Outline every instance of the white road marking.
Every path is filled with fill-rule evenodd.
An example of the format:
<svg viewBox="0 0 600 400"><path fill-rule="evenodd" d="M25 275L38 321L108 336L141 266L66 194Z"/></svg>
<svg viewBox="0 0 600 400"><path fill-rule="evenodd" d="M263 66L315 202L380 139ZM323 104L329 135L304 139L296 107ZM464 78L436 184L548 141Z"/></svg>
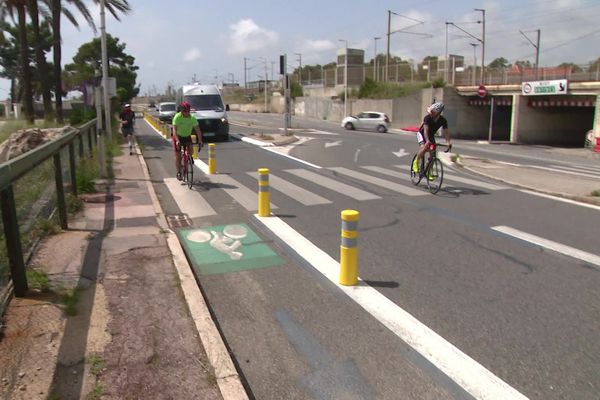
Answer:
<svg viewBox="0 0 600 400"><path fill-rule="evenodd" d="M406 152L404 148L399 148L401 149L397 152L392 152L395 156L399 157L399 158L409 154L410 153Z"/></svg>
<svg viewBox="0 0 600 400"><path fill-rule="evenodd" d="M379 199L381 198L376 195L337 181L319 174L303 169L290 169L285 171L316 184L337 192L341 194L352 198L359 201Z"/></svg>
<svg viewBox="0 0 600 400"><path fill-rule="evenodd" d="M518 189L522 192L528 194L546 198L553 200L562 202L575 205L589 208L600 211L600 206L593 205L564 198L550 195L542 193L532 191L524 189Z"/></svg>
<svg viewBox="0 0 600 400"><path fill-rule="evenodd" d="M318 169L323 168L320 166L301 159L292 156L286 153L279 151L275 148L263 147L263 149L288 158L301 163L309 166L313 168Z"/></svg>
<svg viewBox="0 0 600 400"><path fill-rule="evenodd" d="M314 133L326 135L330 135L337 136L341 134L337 133L325 131L313 129L310 129L311 133Z"/></svg>
<svg viewBox="0 0 600 400"><path fill-rule="evenodd" d="M215 211L205 199L197 192L189 189L187 185L183 182L179 181L175 178L165 178L164 182L169 190L172 194L179 208L183 213L187 214L189 218L195 218L213 215L217 215Z"/></svg>
<svg viewBox="0 0 600 400"><path fill-rule="evenodd" d="M531 234L506 226L494 226L492 229L510 236L529 242L556 252L565 255L575 258L600 267L600 256L590 253L565 245Z"/></svg>
<svg viewBox="0 0 600 400"><path fill-rule="evenodd" d="M254 216L303 258L341 290L400 338L473 396L477 399L528 399L526 397L474 360L373 288L366 284L359 278L358 286L344 286L339 284L339 263L330 256L277 217L262 217Z"/></svg>
<svg viewBox="0 0 600 400"><path fill-rule="evenodd" d="M376 185L380 186L386 189L399 193L410 196L421 196L429 193L422 190L413 189L415 188L402 185L386 180L375 177L371 175L364 174L360 172L352 170L342 167L333 167L329 169L338 173L360 180Z"/></svg>
<svg viewBox="0 0 600 400"><path fill-rule="evenodd" d="M580 171L576 172L573 172L562 169L553 168L534 165L523 166L526 168L533 168L550 171L563 173L592 178L596 179L600 179L598 175L593 175L584 173Z"/></svg>
<svg viewBox="0 0 600 400"><path fill-rule="evenodd" d="M325 148L327 148L341 145L344 142L341 140L337 140L339 141L329 142L325 142Z"/></svg>
<svg viewBox="0 0 600 400"><path fill-rule="evenodd" d="M311 206L311 205L328 204L332 203L331 201L316 194L300 187L277 176L273 174L269 174L269 186L283 193L304 205ZM247 172L247 174L257 179L258 177L258 172Z"/></svg>
<svg viewBox="0 0 600 400"><path fill-rule="evenodd" d="M485 182L468 178L462 177L455 175L451 174L445 170L443 180L454 181L469 184L475 186L481 187L490 190L502 190L507 189L507 187ZM409 177L410 166L406 165L395 165L393 166L404 170L407 172L403 176L408 179Z"/></svg>
<svg viewBox="0 0 600 400"><path fill-rule="evenodd" d="M600 175L600 169L591 167L583 166L573 166L575 167L570 166L556 165L552 165L552 167L559 169L563 169L578 172L578 173L583 171L591 173L599 173Z"/></svg>

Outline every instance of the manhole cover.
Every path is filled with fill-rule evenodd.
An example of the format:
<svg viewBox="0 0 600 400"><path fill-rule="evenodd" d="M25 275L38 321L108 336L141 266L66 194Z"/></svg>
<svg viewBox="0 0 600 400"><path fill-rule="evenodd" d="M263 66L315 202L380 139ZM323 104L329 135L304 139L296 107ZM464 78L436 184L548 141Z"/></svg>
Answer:
<svg viewBox="0 0 600 400"><path fill-rule="evenodd" d="M84 202L89 203L106 203L115 201L121 198L112 194L83 194L79 196Z"/></svg>
<svg viewBox="0 0 600 400"><path fill-rule="evenodd" d="M171 228L178 228L189 227L192 225L192 221L188 218L187 214L177 214L173 215L166 215L168 223Z"/></svg>

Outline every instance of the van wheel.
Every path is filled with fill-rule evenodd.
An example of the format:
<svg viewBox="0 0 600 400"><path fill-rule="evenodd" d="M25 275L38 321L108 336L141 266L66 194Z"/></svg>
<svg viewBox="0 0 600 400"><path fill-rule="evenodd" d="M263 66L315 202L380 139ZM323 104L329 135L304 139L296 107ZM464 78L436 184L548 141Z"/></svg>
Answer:
<svg viewBox="0 0 600 400"><path fill-rule="evenodd" d="M381 133L385 133L387 132L387 128L383 125L379 125L377 129L378 132Z"/></svg>
<svg viewBox="0 0 600 400"><path fill-rule="evenodd" d="M344 127L345 127L346 130L354 130L354 126L351 122L347 122Z"/></svg>

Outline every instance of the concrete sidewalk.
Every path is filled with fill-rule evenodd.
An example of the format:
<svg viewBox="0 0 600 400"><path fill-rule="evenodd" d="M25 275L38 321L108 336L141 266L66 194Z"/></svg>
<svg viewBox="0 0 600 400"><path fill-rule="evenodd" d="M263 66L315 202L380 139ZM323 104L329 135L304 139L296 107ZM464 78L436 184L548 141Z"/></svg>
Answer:
<svg viewBox="0 0 600 400"><path fill-rule="evenodd" d="M84 211L69 220L69 230L46 238L38 247L31 266L48 274L51 290L42 292L31 291L26 298L13 299L6 312L4 337L0 342L0 399L82 399L93 398L114 399L136 398L155 399L248 399L233 363L215 326L176 236L169 228L152 186L144 159L139 153L129 156L127 147L122 145L123 155L114 158L115 179L99 186L99 193L81 196L85 202ZM65 295L75 298L77 315L67 316L63 299Z"/></svg>
<svg viewBox="0 0 600 400"><path fill-rule="evenodd" d="M579 202L600 206L600 196L591 194L595 191L600 194L600 179L584 175L584 170L581 174L556 171L501 162L487 159L464 156L459 156L456 160L456 165L468 171L521 188L545 194L564 198Z"/></svg>

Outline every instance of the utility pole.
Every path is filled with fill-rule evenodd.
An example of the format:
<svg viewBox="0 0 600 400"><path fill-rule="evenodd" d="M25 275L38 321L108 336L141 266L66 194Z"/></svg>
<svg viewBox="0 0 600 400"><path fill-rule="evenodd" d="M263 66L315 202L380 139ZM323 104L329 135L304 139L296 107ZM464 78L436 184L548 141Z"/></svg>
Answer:
<svg viewBox="0 0 600 400"><path fill-rule="evenodd" d="M347 111L348 93L348 85L347 81L348 69L348 41L345 39L339 39L339 41L344 42L345 42L345 46L344 67L344 119L347 115Z"/></svg>
<svg viewBox="0 0 600 400"><path fill-rule="evenodd" d="M384 80L386 82L388 81L389 73L389 66L390 46L391 24L391 17L392 11L388 10L387 32L387 43L386 62Z"/></svg>
<svg viewBox="0 0 600 400"><path fill-rule="evenodd" d="M482 13L482 37L481 41L482 45L482 65L481 80L481 84L484 85L485 83L485 74L484 76L485 70L485 9L477 9L476 7L475 11L481 11Z"/></svg>
<svg viewBox="0 0 600 400"><path fill-rule="evenodd" d="M244 88L247 89L247 59L248 58L244 57Z"/></svg>
<svg viewBox="0 0 600 400"><path fill-rule="evenodd" d="M445 22L446 29L445 46L445 64L444 62L445 70L445 75L444 79L447 83L448 81L448 59L449 55L448 50L448 28L451 23L447 22Z"/></svg>
<svg viewBox="0 0 600 400"><path fill-rule="evenodd" d="M471 46L473 46L473 57L474 55L473 62L473 66L472 81L472 85L475 86L476 84L476 70L477 66L476 53L476 47L479 45L475 43L470 43Z"/></svg>
<svg viewBox="0 0 600 400"><path fill-rule="evenodd" d="M377 40L379 40L382 38L380 37L374 37L374 71L373 76L375 81L377 81L378 76L377 65Z"/></svg>
<svg viewBox="0 0 600 400"><path fill-rule="evenodd" d="M540 45L540 37L541 33L540 29L538 29L534 32L537 32L537 39L535 45L524 32L520 30L519 31L534 47L536 50L535 71L536 81L538 78L539 61Z"/></svg>
<svg viewBox="0 0 600 400"><path fill-rule="evenodd" d="M108 68L107 45L106 40L105 17L105 0L100 0L101 31L101 42L102 64L102 70L103 92L105 112L105 127L108 139L112 141L111 113L108 89Z"/></svg>
<svg viewBox="0 0 600 400"><path fill-rule="evenodd" d="M293 53L299 57L297 60L298 62L299 60L299 66L298 81L299 85L302 85L302 75L301 71L302 67L302 54L300 53Z"/></svg>

